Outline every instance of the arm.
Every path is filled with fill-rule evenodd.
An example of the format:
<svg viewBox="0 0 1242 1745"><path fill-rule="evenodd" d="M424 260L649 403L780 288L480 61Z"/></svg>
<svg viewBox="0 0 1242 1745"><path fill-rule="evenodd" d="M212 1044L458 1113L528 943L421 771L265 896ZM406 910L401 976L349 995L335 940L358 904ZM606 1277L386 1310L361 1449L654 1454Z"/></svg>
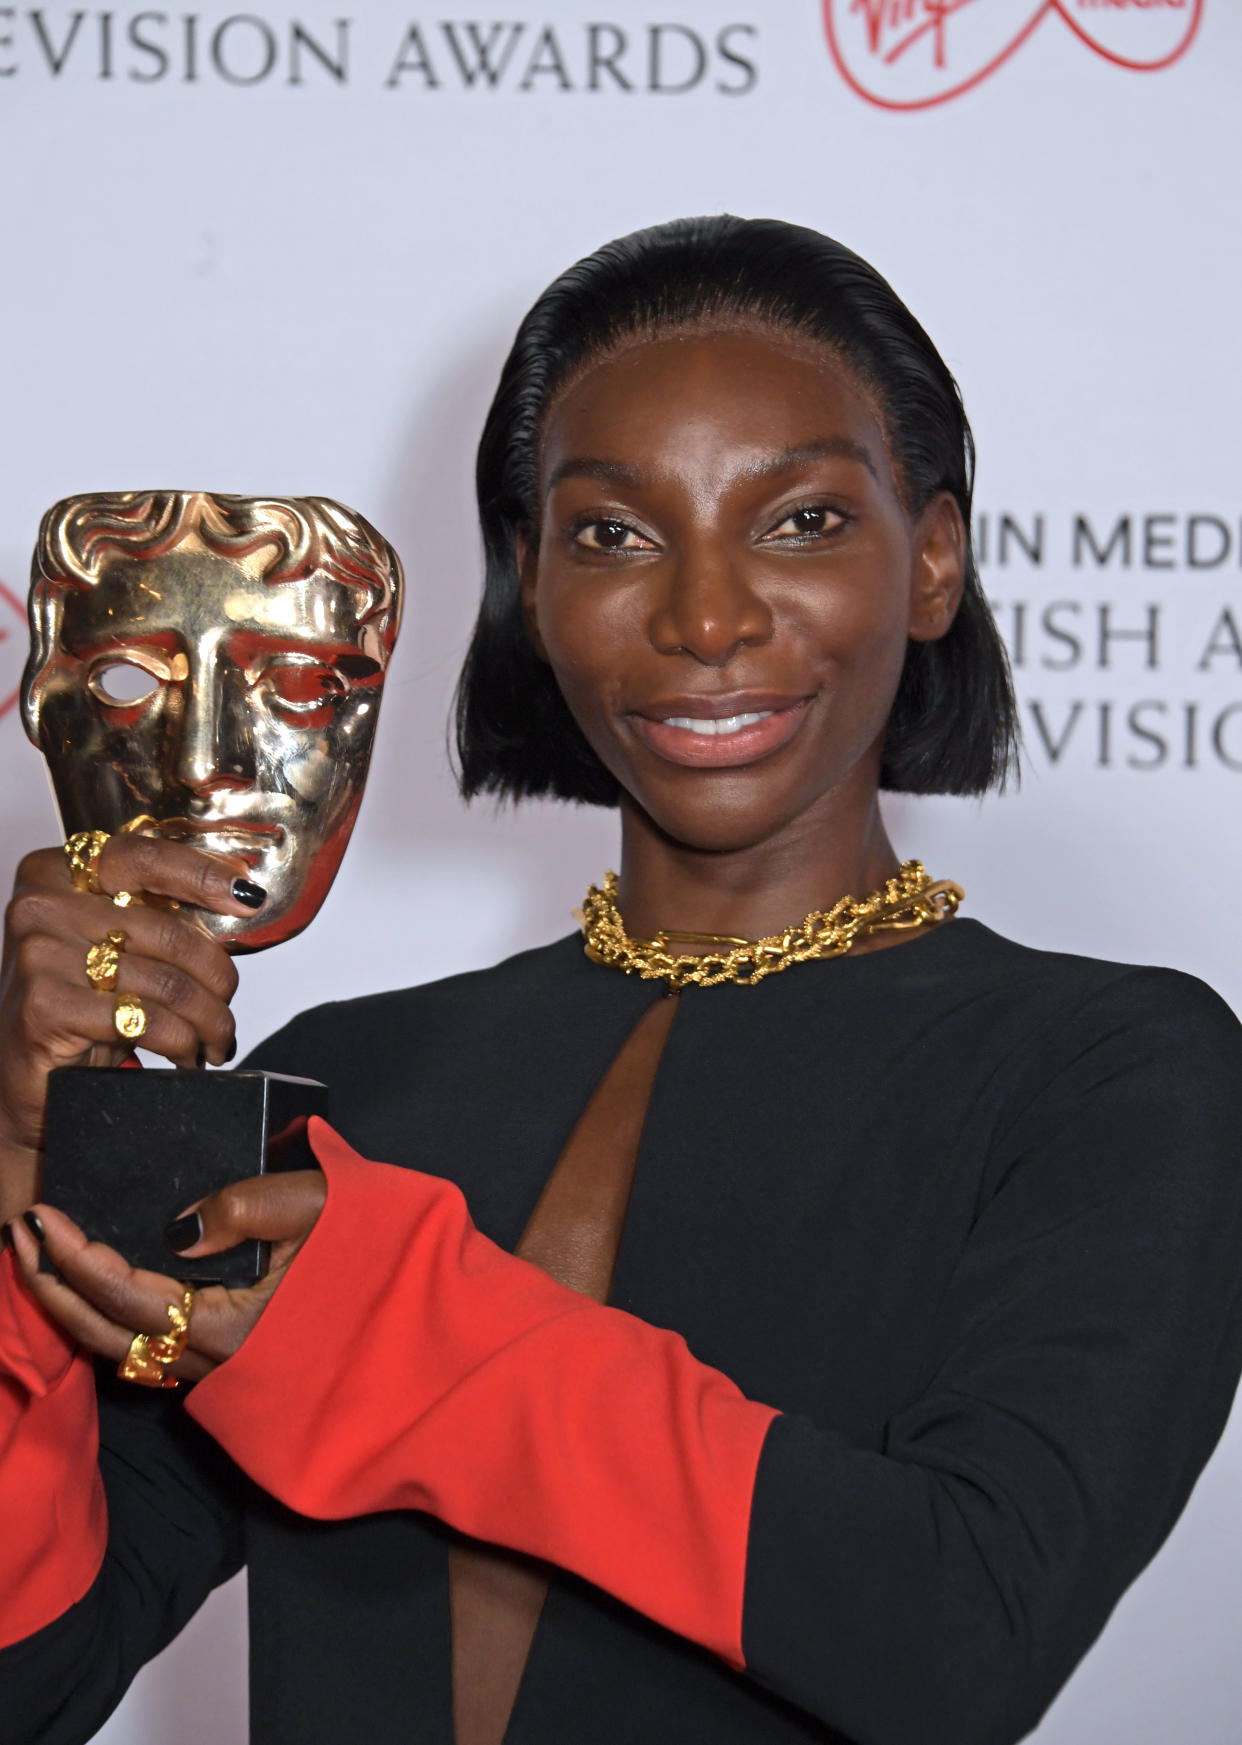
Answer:
<svg viewBox="0 0 1242 1745"><path fill-rule="evenodd" d="M16 1745L75 1745L94 1736L141 1666L172 1639L213 1587L240 1568L242 1552L237 1500L244 1481L212 1443L187 1422L176 1395L144 1395L101 1377L98 1401L93 1366L47 1321L18 1280L11 1253L0 1258L0 1587L0 1736Z"/></svg>
<svg viewBox="0 0 1242 1745"><path fill-rule="evenodd" d="M489 1242L473 1228L459 1189L441 1179L360 1159L324 1122L312 1121L312 1141L328 1180L328 1202L306 1244L319 1256L291 1291L292 1268L242 1349L200 1384L187 1407L271 1493L308 1515L334 1519L397 1507L425 1509L463 1530L572 1567L655 1617L741 1663L737 1633L750 1487L771 1408L748 1402L726 1378L694 1361L680 1337L591 1302ZM638 1543L631 1537L635 1511L649 1524ZM361 1263L345 1277L340 1256L353 1252ZM287 1424L268 1446L269 1425Z"/></svg>
<svg viewBox="0 0 1242 1745"><path fill-rule="evenodd" d="M575 1296L475 1233L456 1189L435 1179L364 1162L324 1127L315 1136L330 1189L321 1221L243 1349L197 1389L191 1411L265 1487L302 1512L330 1518L384 1508L423 1508L470 1533L537 1554L585 1576L861 1741L1005 1741L1029 1730L1175 1520L1226 1418L1241 1359L1242 1062L1236 1026L1213 996L1183 978L1133 974L1067 1018L1037 1082L1016 1087L1012 1124L995 1144L979 1214L936 1327L938 1356L921 1395L893 1414L881 1451L853 1446L829 1424L778 1416L693 1359L677 1337Z"/></svg>
<svg viewBox="0 0 1242 1745"><path fill-rule="evenodd" d="M33 1274L35 1245L18 1215L38 1193L48 1072L71 1063L120 1064L130 1051L113 1025L113 994L91 987L84 970L88 949L119 923L108 892L154 893L226 913L250 912L232 899L232 880L248 868L188 847L130 836L111 839L98 860L99 892L74 889L62 851L47 849L24 858L5 917L0 983L0 1216L15 1220L9 1251L0 1256L0 1738L60 1745L92 1738L142 1662L163 1647L214 1584L239 1567L240 1541L234 1501L240 1480L218 1449L183 1418L179 1402L115 1398L107 1380L100 1386L79 1344L47 1320L14 1263L14 1241ZM203 1048L214 1062L226 1059L234 1029L227 1003L237 979L229 957L185 914L136 903L123 911L126 946L118 987L146 1001L148 1045L185 1065Z"/></svg>
<svg viewBox="0 0 1242 1745"><path fill-rule="evenodd" d="M881 1452L851 1448L827 1426L790 1415L775 1423L760 1466L747 1577L744 1645L754 1675L863 1740L1012 1741L1032 1729L1178 1517L1227 1419L1242 1360L1242 1044L1236 1021L1210 991L1186 978L1141 971L1063 1020L1055 1070L1021 1087L1011 1127L997 1138L976 1221L932 1333L936 1360L920 1392L889 1419Z"/></svg>
<svg viewBox="0 0 1242 1745"><path fill-rule="evenodd" d="M264 1486L301 1511L326 1518L400 1506L426 1509L470 1533L537 1554L585 1576L860 1740L1005 1740L1030 1727L1174 1520L1224 1420L1241 1356L1238 1266L1242 1213L1237 1151L1242 1076L1236 1027L1210 995L1181 978L1137 976L1064 1023L1057 1059L1017 1093L1012 1128L998 1140L978 1220L941 1313L938 1362L921 1396L893 1415L882 1452L853 1446L829 1425L778 1416L693 1359L677 1337L575 1296L475 1233L457 1190L433 1178L366 1163L322 1126L315 1139L330 1185L326 1211L252 1336L195 1394L192 1412Z"/></svg>
<svg viewBox="0 0 1242 1745"><path fill-rule="evenodd" d="M98 1437L92 1368L66 1337L45 1318L20 1284L11 1251L0 1254L0 1515L6 1526L0 1541L0 1647L40 1630L83 1596L98 1572L106 1544L106 1509L97 1465Z"/></svg>

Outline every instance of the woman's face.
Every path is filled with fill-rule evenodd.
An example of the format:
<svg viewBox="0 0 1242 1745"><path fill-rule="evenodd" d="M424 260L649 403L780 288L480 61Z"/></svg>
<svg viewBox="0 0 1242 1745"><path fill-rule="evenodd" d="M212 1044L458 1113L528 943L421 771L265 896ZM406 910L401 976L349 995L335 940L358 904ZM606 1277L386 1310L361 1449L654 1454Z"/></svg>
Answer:
<svg viewBox="0 0 1242 1745"><path fill-rule="evenodd" d="M532 632L590 745L632 801L674 840L699 849L732 850L770 840L810 816L875 793L887 719L910 637L933 640L948 628L962 588L964 533L955 503L941 495L915 518L903 508L879 417L868 394L830 350L800 337L741 330L679 332L634 344L594 364L555 401L547 421L541 459L542 520L538 547L520 551L523 596Z"/></svg>

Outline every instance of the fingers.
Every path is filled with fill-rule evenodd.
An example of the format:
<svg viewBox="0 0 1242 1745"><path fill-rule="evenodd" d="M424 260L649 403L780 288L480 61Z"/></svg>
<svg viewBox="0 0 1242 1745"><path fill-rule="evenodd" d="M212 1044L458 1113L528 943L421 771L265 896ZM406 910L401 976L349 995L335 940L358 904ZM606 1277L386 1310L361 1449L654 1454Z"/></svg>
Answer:
<svg viewBox="0 0 1242 1745"><path fill-rule="evenodd" d="M94 897L61 888L16 899L12 905L11 930L16 940L49 938L75 942L81 947L80 978L85 974L85 951L112 930L124 933L126 952L178 966L225 1002L236 990L238 975L234 963L221 946L188 914L133 905L120 912L106 897Z"/></svg>
<svg viewBox="0 0 1242 1745"><path fill-rule="evenodd" d="M73 1221L55 1209L41 1204L32 1209L42 1232L42 1245L56 1271L55 1275L39 1270L40 1245L21 1217L7 1225L24 1282L40 1306L84 1349L118 1363L124 1358L136 1333L165 1334L169 1331L168 1305L182 1303L183 1286L172 1277L131 1267L121 1254L104 1244L89 1241ZM211 1252L249 1236L274 1242L274 1254L287 1257L256 1285L244 1291L208 1286L195 1289L187 1350L170 1372L189 1381L197 1380L238 1350L273 1293L284 1265L313 1224L324 1197L320 1172L308 1171L238 1184L245 1189L290 1181L289 1192L239 1195L237 1204L229 1207L230 1189L205 1202L219 1239L198 1251Z"/></svg>
<svg viewBox="0 0 1242 1745"><path fill-rule="evenodd" d="M132 1269L116 1251L87 1239L72 1221L52 1208L38 1206L36 1215L55 1274L39 1270L40 1244L22 1218L13 1220L7 1227L24 1284L41 1308L85 1351L120 1364L137 1333L168 1334L170 1326L169 1305L181 1305L183 1288L173 1279ZM189 1350L169 1372L188 1380L200 1379L215 1364Z"/></svg>
<svg viewBox="0 0 1242 1745"><path fill-rule="evenodd" d="M237 1351L262 1313L288 1263L315 1224L327 1194L322 1172L309 1170L255 1178L222 1189L178 1221L181 1238L172 1245L188 1257L219 1252L249 1238L273 1243L272 1268L256 1285L243 1291L207 1286L195 1291L187 1350L172 1371L187 1380L197 1380ZM101 1242L90 1242L74 1222L56 1209L40 1204L32 1209L55 1274L39 1271L40 1244L20 1217L7 1226L24 1283L43 1310L86 1350L120 1364L136 1333L165 1334L169 1329L168 1307L182 1301L183 1287L172 1277L131 1267L121 1254Z"/></svg>
<svg viewBox="0 0 1242 1745"><path fill-rule="evenodd" d="M52 1207L40 1205L34 1211L44 1234L43 1245L59 1277L59 1285L85 1300L93 1312L120 1329L128 1331L126 1344L135 1332L162 1333L168 1331L168 1305L181 1302L182 1288L177 1281L164 1275L132 1268L120 1253L103 1243L90 1241L70 1218ZM25 1221L20 1220L11 1226L19 1240ZM49 1280L50 1274L38 1274L40 1280Z"/></svg>
<svg viewBox="0 0 1242 1745"><path fill-rule="evenodd" d="M99 1042L116 1042L113 1014L117 995L138 996L148 1017L142 1044L180 1065L194 1065L200 1043L212 1064L223 1064L232 1053L235 1022L226 1000L196 979L187 969L169 961L137 954L128 941L120 953L114 991L92 989L85 974L85 948L77 942L44 941L39 952L43 973L32 993L35 1020Z"/></svg>
<svg viewBox="0 0 1242 1745"><path fill-rule="evenodd" d="M124 889L149 893L225 915L251 916L259 905L238 895L238 890L253 893L259 889L249 881L249 864L243 856L212 853L182 843L137 833L110 837L99 858L96 869L101 887L111 896Z"/></svg>
<svg viewBox="0 0 1242 1745"><path fill-rule="evenodd" d="M234 893L239 880L252 893L259 889L249 881L249 864L243 856L215 853L158 837L138 833L110 836L95 864L99 884L109 898L121 891L147 894L241 918L255 913L255 900L244 901ZM18 869L17 890L74 890L62 849L44 849L25 856Z"/></svg>
<svg viewBox="0 0 1242 1745"><path fill-rule="evenodd" d="M139 996L148 1007L148 1030L143 1043L178 1064L193 1065L201 1047L212 1064L222 1064L232 1055L234 1028L227 1004L237 986L237 970L227 952L185 911L176 912L133 905L120 912L106 897L95 897L73 890L63 865L56 867L43 856L29 856L7 916L5 999L23 1054L48 1066L68 1063L93 1045L116 1046L118 1039L111 1019L116 996L91 987L86 974L86 952L112 931L124 934L116 991ZM196 862L214 859L175 843L157 846L191 855Z"/></svg>
<svg viewBox="0 0 1242 1745"><path fill-rule="evenodd" d="M300 1170L254 1177L225 1187L180 1217L166 1235L178 1253L194 1258L220 1252L246 1240L260 1240L278 1244L301 1244L317 1220L326 1198L326 1180L319 1170Z"/></svg>

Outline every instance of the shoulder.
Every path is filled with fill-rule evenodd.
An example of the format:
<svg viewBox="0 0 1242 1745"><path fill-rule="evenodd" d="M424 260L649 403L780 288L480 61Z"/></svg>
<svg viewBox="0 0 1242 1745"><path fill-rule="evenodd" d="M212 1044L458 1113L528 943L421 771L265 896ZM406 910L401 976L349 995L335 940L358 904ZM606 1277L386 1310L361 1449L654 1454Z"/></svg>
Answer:
<svg viewBox="0 0 1242 1745"><path fill-rule="evenodd" d="M1034 1040L1033 1030L1046 1031L1049 1044L1124 1033L1187 1045L1192 1041L1236 1058L1242 1047L1242 1025L1227 1003L1207 983L1185 972L1163 966L1126 963L1032 947L1002 936L978 922L956 922L951 930L960 932L955 962L945 963L946 975L980 987L1021 1015L1028 1025L1028 1041Z"/></svg>
<svg viewBox="0 0 1242 1745"><path fill-rule="evenodd" d="M320 1004L302 1012L249 1053L244 1065L270 1070L293 1070L282 1065L287 1058L303 1064L327 1052L339 1063L341 1056L369 1057L379 1044L387 1055L441 1036L504 1026L548 998L575 973L582 958L581 939L574 934L547 945L524 951L489 967L409 987Z"/></svg>
<svg viewBox="0 0 1242 1745"><path fill-rule="evenodd" d="M1006 972L1010 1011L1017 1018L1004 1071L1005 1093L992 1159L1001 1180L1014 1165L1024 1167L1055 1154L1089 1192L1103 1192L1107 1183L1127 1200L1149 1189L1171 1217L1190 1201L1236 1209L1242 1182L1242 1025L1224 1000L1202 980L1171 968L1122 963L1026 948L992 935L986 951Z"/></svg>
<svg viewBox="0 0 1242 1745"><path fill-rule="evenodd" d="M1166 967L1130 964L1034 948L1005 938L976 922L946 925L943 940L912 946L904 983L913 978L919 952L934 947L921 970L923 1026L934 1034L945 1080L962 1088L963 1117L987 1132L987 1172L999 1181L1016 1162L1056 1151L1097 1182L1111 1171L1119 1183L1133 1185L1144 1173L1168 1182L1202 1173L1242 1183L1242 1025L1223 999L1199 978Z"/></svg>

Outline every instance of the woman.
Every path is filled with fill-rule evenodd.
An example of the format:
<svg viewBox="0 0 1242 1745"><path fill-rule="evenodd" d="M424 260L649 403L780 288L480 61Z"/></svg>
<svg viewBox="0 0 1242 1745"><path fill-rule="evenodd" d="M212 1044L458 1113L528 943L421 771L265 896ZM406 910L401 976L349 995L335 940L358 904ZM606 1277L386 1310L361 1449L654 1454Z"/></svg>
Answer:
<svg viewBox="0 0 1242 1745"><path fill-rule="evenodd" d="M1222 1428L1242 1361L1239 1026L1212 993L1185 976L1030 951L952 913L958 893L898 864L878 811L877 790L977 793L1003 779L1013 743L1012 693L970 554L970 433L945 364L891 289L849 250L805 229L725 218L670 225L611 244L558 279L523 322L485 429L478 467L488 580L458 703L462 789L619 806L621 885L591 893L578 935L473 976L307 1012L256 1051L252 1064L329 1080L337 1128L313 1133L323 1172L240 1185L177 1220L170 1246L197 1255L252 1235L275 1241L271 1277L250 1293L199 1292L187 1330L155 1356L196 1386L186 1400L109 1378L139 1335L167 1335L182 1295L174 1279L134 1273L44 1205L13 1221L4 1277L4 1492L22 1527L5 1552L4 1738L82 1740L213 1586L248 1561L256 1741L738 1740L1009 1741L1029 1731L1173 1523ZM7 1216L35 1199L39 1118L48 1067L111 1046L110 1006L83 996L81 953L107 927L109 892L140 889L229 914L236 866L132 835L102 849L97 897L71 888L59 850L28 858L10 911L3 1108ZM232 967L189 921L137 910L122 974L149 1009L148 1037L174 1060L227 1054Z"/></svg>

